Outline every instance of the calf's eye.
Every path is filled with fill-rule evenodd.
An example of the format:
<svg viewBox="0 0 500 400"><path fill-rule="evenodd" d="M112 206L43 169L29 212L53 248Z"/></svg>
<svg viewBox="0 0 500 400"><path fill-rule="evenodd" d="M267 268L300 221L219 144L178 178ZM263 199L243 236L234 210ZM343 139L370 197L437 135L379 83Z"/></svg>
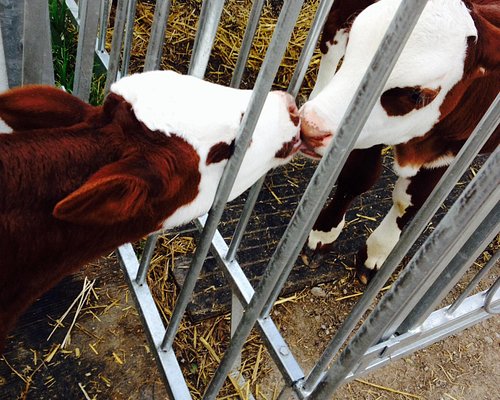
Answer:
<svg viewBox="0 0 500 400"><path fill-rule="evenodd" d="M407 114L413 110L417 110L426 106L432 102L440 92L441 88L433 89L427 88L423 88L419 86L415 86L413 87L398 87L390 89L384 92L381 97L381 105L389 116L401 116Z"/></svg>

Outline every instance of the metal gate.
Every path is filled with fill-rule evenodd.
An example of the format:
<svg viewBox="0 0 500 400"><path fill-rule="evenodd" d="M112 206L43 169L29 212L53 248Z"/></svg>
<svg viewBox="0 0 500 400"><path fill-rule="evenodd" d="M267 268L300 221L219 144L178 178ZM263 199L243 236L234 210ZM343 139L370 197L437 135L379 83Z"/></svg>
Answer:
<svg viewBox="0 0 500 400"><path fill-rule="evenodd" d="M216 229L265 98L270 89L304 1L285 0L262 67L256 81L253 95L240 127L241 138L226 168L210 213L197 221L201 236L169 324L165 327L145 280L158 235L150 235L140 260L130 244L120 247L117 252L169 392L173 399L191 399L190 395L173 348L173 342L206 256L212 250L232 287L232 338L216 372L204 395L204 399L215 399L229 373L242 380L237 371L240 351L252 328L256 327L286 382L280 398L327 399L343 383L375 369L488 318L500 310L500 278L487 290L471 295L477 284L498 262L498 251L453 303L441 309L435 310L477 257L499 232L500 156L498 149L491 155L439 224L417 251L391 288L378 303L351 339L347 341L385 283L395 270L500 121L500 109L498 96L419 213L405 230L398 244L341 326L310 373L305 374L272 319L270 311L281 290L319 212L333 186L345 160L383 87L427 0L404 0L388 30L348 109L335 139L319 164L258 286L254 289L234 258L262 184L263 178L251 189L232 242L228 245ZM95 53L107 71L106 90L122 74L127 74L137 0L118 0L114 21L114 34L109 55L105 50L105 35L109 19L111 0L65 0L79 29L78 53L73 93L88 101ZM10 85L36 82L53 84L53 80L46 0L3 2L0 6L4 43ZM225 1L204 0L189 70L190 74L203 78ZM320 33L334 0L321 0L288 90L293 96L297 95ZM144 70L159 68L171 1L157 0ZM232 86L239 87L264 0L255 0L232 80ZM24 14L24 31L12 35L11 22ZM17 50L19 34L24 40L23 57Z"/></svg>

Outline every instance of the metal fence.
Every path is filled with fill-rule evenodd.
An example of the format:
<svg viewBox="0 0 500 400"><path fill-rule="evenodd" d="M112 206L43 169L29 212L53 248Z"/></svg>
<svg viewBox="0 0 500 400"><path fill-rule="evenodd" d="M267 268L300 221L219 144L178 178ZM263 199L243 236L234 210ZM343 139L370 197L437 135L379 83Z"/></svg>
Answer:
<svg viewBox="0 0 500 400"><path fill-rule="evenodd" d="M165 327L145 280L158 235L150 236L140 260L130 244L120 247L117 252L169 393L173 399L191 399L190 394L173 348L174 339L206 256L211 250L232 287L232 338L216 372L204 395L204 399L214 399L229 373L242 380L237 371L241 349L252 328L256 327L285 381L280 398L322 399L330 398L339 385L479 322L500 311L500 278L489 289L470 296L480 280L498 263L498 251L488 262L453 303L441 309L435 310L477 257L499 232L500 156L498 149L491 155L422 246L417 251L393 285L355 333L351 335L379 292L499 123L500 109L497 98L426 203L404 232L398 244L337 332L312 370L306 374L273 321L270 312L319 212L332 188L345 160L382 89L427 0L404 0L393 20L343 119L338 133L317 168L257 287L252 287L235 258L243 234L262 184L263 178L251 189L232 242L227 244L216 228L266 96L270 89L303 4L301 0L285 0L269 47L255 85L253 94L240 127L240 139L226 168L210 213L197 221L201 236L169 324ZM120 75L128 73L136 0L118 0L114 18L114 34L109 55L105 50L105 38L112 2L108 0L65 0L79 31L77 62L73 93L88 101L95 54L107 71L106 90ZM53 83L46 0L12 1L1 0L0 19L3 35L9 82L11 86L34 82ZM224 1L204 0L189 70L190 75L204 76L224 5ZM321 0L288 90L293 96L297 95L323 25L334 0ZM171 1L157 0L144 70L158 69L160 63ZM240 51L231 86L239 87L264 0L255 0ZM13 20L25 17L21 37L11 34ZM18 52L22 41L25 50Z"/></svg>

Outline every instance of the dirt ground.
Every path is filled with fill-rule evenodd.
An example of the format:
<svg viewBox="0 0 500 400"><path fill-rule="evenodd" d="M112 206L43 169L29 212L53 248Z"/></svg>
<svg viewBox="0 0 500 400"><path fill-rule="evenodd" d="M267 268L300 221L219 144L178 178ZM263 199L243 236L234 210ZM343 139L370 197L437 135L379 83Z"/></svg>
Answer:
<svg viewBox="0 0 500 400"><path fill-rule="evenodd" d="M64 284L64 290L50 294L46 307L43 298L23 319L10 341L4 358L0 360L0 400L27 399L91 399L136 400L167 399L167 394L162 384L137 314L117 263L106 261L88 266L84 272L92 279L99 277L95 285L93 305L81 314L73 331L70 345L63 351L59 346L69 324L58 330L48 343L44 340L51 331L50 320L41 316L46 313L55 319L62 314L57 308L65 309L79 291L81 275ZM485 399L489 400L498 399L498 383L500 379L500 318L494 317L486 321L379 370L359 380L345 385L336 394L335 399ZM321 285L322 295L317 297L317 290L306 289L293 299L275 307L273 317L279 326L293 353L305 371L309 370L355 300L356 296L343 300L338 300L357 292L361 287L354 282L349 290L337 283ZM259 382L257 399L265 400L274 398L281 387L280 376L269 357L265 355L262 367L265 372Z"/></svg>

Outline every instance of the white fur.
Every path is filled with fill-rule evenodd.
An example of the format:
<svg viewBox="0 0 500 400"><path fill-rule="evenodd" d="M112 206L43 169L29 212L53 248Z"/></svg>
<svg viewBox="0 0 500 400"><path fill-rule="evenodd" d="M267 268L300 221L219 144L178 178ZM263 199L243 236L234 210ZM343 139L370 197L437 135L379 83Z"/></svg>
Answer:
<svg viewBox="0 0 500 400"><path fill-rule="evenodd" d="M0 118L0 134L5 134L12 133L13 131L13 129L9 126Z"/></svg>
<svg viewBox="0 0 500 400"><path fill-rule="evenodd" d="M164 222L164 229L185 223L207 212L212 204L218 184L227 161L206 165L207 154L213 146L221 142L230 143L236 138L241 120L249 102L252 91L235 89L213 84L194 77L181 75L171 71L153 71L126 77L112 85L111 91L121 96L130 103L137 118L153 131L160 131L167 135L176 135L181 137L194 147L200 157L199 169L201 176L198 195L194 201L182 207L171 217ZM291 98L280 92L271 92L268 96L230 196L230 201L247 189L269 170L290 160L275 157L276 152L280 150L283 144L290 141L299 134L299 128L292 123L288 110Z"/></svg>
<svg viewBox="0 0 500 400"><path fill-rule="evenodd" d="M397 224L397 218L403 216L406 210L411 204L411 196L406 193L410 182L408 178L399 178L393 191L393 205L390 210L381 223L372 233L367 240L367 259L365 262L365 266L370 269L379 269L400 238L401 231Z"/></svg>
<svg viewBox="0 0 500 400"><path fill-rule="evenodd" d="M340 29L335 35L332 43L327 43L328 50L327 53L322 56L320 65L314 88L309 97L310 100L317 96L317 94L323 90L333 77L343 56L344 56L348 38L348 34L344 29Z"/></svg>
<svg viewBox="0 0 500 400"><path fill-rule="evenodd" d="M308 246L311 250L315 250L318 244L320 243L324 245L333 243L337 239L345 225L345 215L344 217L338 226L332 228L331 230L327 232L315 230L312 230L309 235L308 242Z"/></svg>
<svg viewBox="0 0 500 400"><path fill-rule="evenodd" d="M439 94L429 105L402 116L388 116L380 102L376 104L357 141L355 148L367 148L380 143L392 145L406 142L412 138L425 134L437 122L440 115L439 109L447 93L462 77L468 37L478 35L470 14L461 0L430 0L410 37L385 86L384 91L392 88L420 86L433 89L441 88ZM304 105L301 111L303 120L309 121L321 131L335 133L346 110L401 1L402 0L380 0L367 8L356 17L350 31L348 43L342 65L322 91ZM318 154L323 155L327 142L324 147L316 148Z"/></svg>

